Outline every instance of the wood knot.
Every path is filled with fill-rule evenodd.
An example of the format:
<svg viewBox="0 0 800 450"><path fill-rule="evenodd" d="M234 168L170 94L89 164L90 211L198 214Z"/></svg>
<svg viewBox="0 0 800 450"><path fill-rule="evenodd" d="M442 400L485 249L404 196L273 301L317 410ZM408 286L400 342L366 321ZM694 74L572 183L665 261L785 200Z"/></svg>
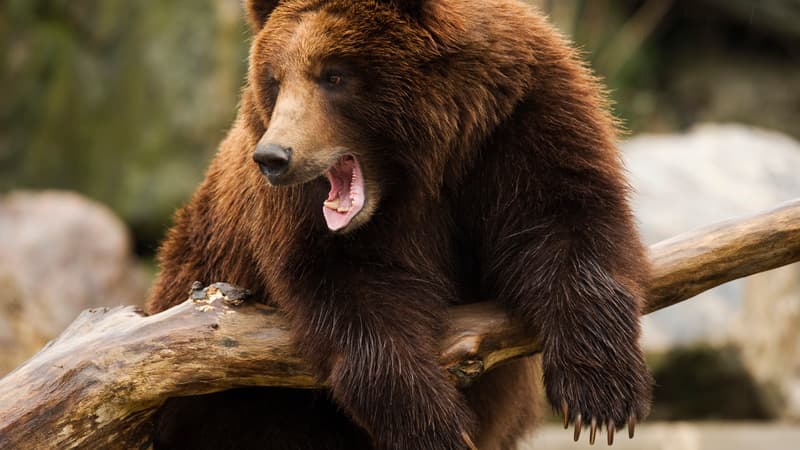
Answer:
<svg viewBox="0 0 800 450"><path fill-rule="evenodd" d="M227 306L240 306L244 301L252 296L251 291L228 283L220 282L215 283L203 288L201 283L196 281L192 285L192 289L190 295L190 299L195 303L199 303L204 305L197 308L206 311L214 309L213 303L217 300L222 300L223 304Z"/></svg>
<svg viewBox="0 0 800 450"><path fill-rule="evenodd" d="M465 388L470 386L476 378L477 379L485 370L485 366L483 360L477 359L471 359L462 361L447 369L455 379L459 388Z"/></svg>

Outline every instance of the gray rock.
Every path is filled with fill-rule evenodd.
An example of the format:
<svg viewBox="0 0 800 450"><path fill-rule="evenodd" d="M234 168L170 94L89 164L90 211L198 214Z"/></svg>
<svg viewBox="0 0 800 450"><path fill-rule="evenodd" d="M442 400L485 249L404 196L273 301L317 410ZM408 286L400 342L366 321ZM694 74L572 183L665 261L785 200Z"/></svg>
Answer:
<svg viewBox="0 0 800 450"><path fill-rule="evenodd" d="M130 238L126 226L105 207L72 193L49 191L40 193L28 192L16 192L0 197L0 309L0 347L14 351L0 352L0 373L4 373L30 355L59 333L84 309L102 305L141 304L146 292L148 279L133 257Z"/></svg>
<svg viewBox="0 0 800 450"><path fill-rule="evenodd" d="M635 192L633 203L645 239L649 244L716 222L763 211L800 196L800 143L782 134L738 125L702 125L683 135L639 135L621 145ZM746 364L760 380L778 383L789 399L787 415L800 417L800 326L800 264L760 274L719 287L688 301L645 317L643 342L648 349L657 350L676 344L704 341L715 343L732 342L740 344Z"/></svg>

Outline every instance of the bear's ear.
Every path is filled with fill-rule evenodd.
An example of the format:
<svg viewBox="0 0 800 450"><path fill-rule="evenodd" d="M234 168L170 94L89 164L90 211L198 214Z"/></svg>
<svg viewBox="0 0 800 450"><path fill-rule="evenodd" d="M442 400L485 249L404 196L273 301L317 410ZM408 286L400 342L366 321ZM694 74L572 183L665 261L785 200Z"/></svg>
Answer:
<svg viewBox="0 0 800 450"><path fill-rule="evenodd" d="M260 30L266 22L269 16L278 4L280 0L245 0L245 8L251 28L254 32Z"/></svg>

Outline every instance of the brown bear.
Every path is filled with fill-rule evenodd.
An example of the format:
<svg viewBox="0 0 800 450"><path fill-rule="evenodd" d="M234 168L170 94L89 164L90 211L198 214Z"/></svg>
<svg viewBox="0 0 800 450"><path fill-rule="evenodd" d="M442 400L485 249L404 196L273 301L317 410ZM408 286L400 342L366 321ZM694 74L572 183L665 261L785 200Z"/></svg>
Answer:
<svg viewBox="0 0 800 450"><path fill-rule="evenodd" d="M512 449L534 423L536 372L529 357L489 372L469 389L459 390L448 381L436 361L450 305L488 299L502 303L510 315L543 339L542 371L548 400L574 426L616 430L644 418L649 408L650 379L638 343L640 306L649 270L627 200L628 190L615 142L617 129L598 83L565 40L530 6L511 0L247 0L246 5L253 32L249 70L237 118L192 201L181 210L160 251L161 272L147 305L150 314L184 301L193 281L226 281L247 288L283 309L289 318L297 348L331 389L323 391L253 388L169 401L161 410L154 438L156 448L385 449Z"/></svg>

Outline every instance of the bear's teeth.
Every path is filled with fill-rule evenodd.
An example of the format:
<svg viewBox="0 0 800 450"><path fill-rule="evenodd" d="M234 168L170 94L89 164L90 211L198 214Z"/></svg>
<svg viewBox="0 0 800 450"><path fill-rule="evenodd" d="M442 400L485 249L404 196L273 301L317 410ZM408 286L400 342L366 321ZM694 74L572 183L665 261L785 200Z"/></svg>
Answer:
<svg viewBox="0 0 800 450"><path fill-rule="evenodd" d="M345 207L341 206L341 202L339 196L334 200L326 201L322 204L327 208L334 210L340 213L345 213L349 212L352 208L352 206Z"/></svg>

